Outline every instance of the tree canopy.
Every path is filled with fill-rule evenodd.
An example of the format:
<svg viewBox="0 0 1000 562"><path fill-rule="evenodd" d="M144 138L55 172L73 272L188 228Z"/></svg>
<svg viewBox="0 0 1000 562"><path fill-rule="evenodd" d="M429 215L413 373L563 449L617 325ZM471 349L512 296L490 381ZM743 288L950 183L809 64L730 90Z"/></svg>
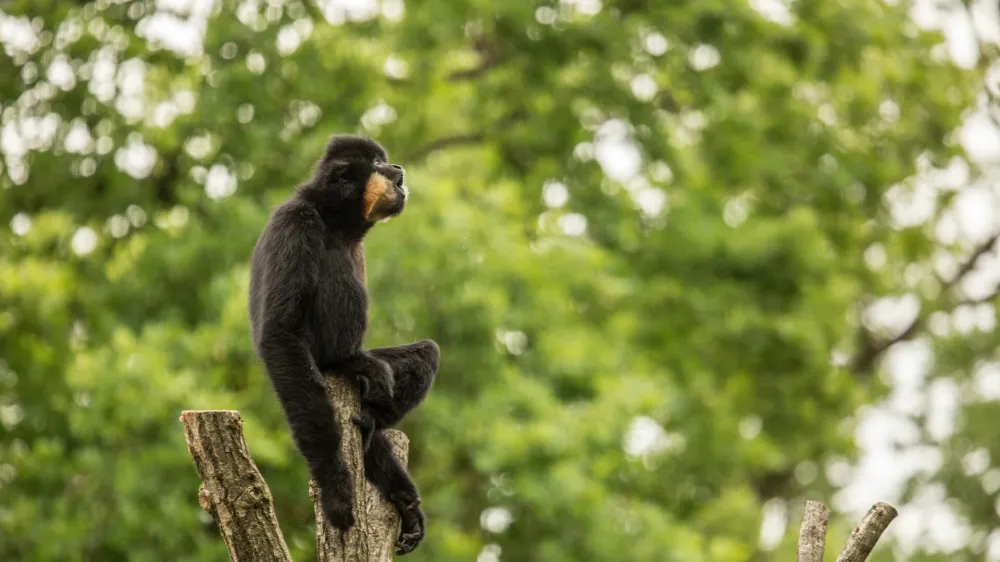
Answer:
<svg viewBox="0 0 1000 562"><path fill-rule="evenodd" d="M313 517L305 472L269 384L251 350L246 308L249 253L271 210L308 176L329 134L354 131L377 138L408 171L411 199L403 215L372 230L367 242L372 347L433 337L443 350L440 374L428 400L401 426L411 439L410 464L428 515L428 538L409 558L418 561L734 561L791 558L800 509L804 498L827 500L847 485L844 467L859 457L855 434L866 413L907 389L916 396L898 419L910 437L900 446L938 459L912 475L899 497L863 497L862 503L897 499L903 521L909 499L945 498L965 531L946 559L980 560L995 534L1000 448L997 438L996 291L969 288L983 261L999 259L994 234L966 237L954 205L997 206L987 167L969 157L956 133L973 110L991 103L993 92L983 86L991 45L971 68L949 59L941 32L915 25L907 1L849 0L647 2L635 0L486 1L138 0L56 1L12 0L0 12L0 152L0 560L204 561L225 559L225 546L195 498L198 484L177 418L182 409L238 409L249 447L271 488L285 537L296 560L313 557ZM943 559L913 536L895 547L919 560ZM829 544L842 544L855 517L832 525ZM886 540L872 560L895 559ZM954 421L942 433L936 414Z"/></svg>

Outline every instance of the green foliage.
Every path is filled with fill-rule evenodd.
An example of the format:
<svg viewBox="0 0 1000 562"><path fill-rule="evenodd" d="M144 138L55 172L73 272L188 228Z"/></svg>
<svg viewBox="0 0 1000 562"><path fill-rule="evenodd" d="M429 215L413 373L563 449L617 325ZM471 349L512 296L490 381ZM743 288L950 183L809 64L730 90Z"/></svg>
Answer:
<svg viewBox="0 0 1000 562"><path fill-rule="evenodd" d="M268 480L288 544L299 561L313 557L312 513L303 464L295 452L273 393L250 348L245 306L249 252L271 209L305 178L331 132L372 134L408 169L412 199L404 215L375 229L367 242L374 346L434 338L443 348L440 375L429 400L402 425L411 438L411 468L424 495L430 534L411 559L420 560L618 560L734 561L791 558L794 531L771 552L759 545L761 509L769 499L788 500L791 530L805 496L829 500L835 488L822 469L827 460L853 456L853 413L882 396L882 385L832 357L861 353L871 334L859 324L859 303L906 290L905 264L928 261L938 248L928 227L890 228L886 191L916 173L918 156L940 166L962 152L948 137L974 100L980 77L932 54L942 38L909 25L905 3L858 0L792 2L792 26L769 20L743 2L600 2L384 1L372 17L351 19L332 3L222 1L189 15L185 2L106 0L87 2L5 2L1 28L24 30L0 58L3 147L0 215L0 263L0 560L221 560L227 555L216 530L196 502L197 481L177 419L181 409L239 409L252 454ZM192 54L177 53L147 38L177 13L205 29ZM967 411L971 432L955 451L989 441L996 408ZM990 522L994 505L975 490L955 487L976 521ZM875 244L887 250L888 266L872 271L862 257ZM853 520L831 529L831 545L842 545Z"/></svg>

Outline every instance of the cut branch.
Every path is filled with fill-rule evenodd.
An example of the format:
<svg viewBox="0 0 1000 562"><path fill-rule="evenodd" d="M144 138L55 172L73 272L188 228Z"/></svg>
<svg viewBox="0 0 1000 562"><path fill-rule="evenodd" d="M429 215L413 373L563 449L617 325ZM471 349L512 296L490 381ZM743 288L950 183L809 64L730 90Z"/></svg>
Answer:
<svg viewBox="0 0 1000 562"><path fill-rule="evenodd" d="M797 547L797 562L822 562L825 548L825 543L830 509L822 503L814 501L807 501L806 504Z"/></svg>
<svg viewBox="0 0 1000 562"><path fill-rule="evenodd" d="M399 517L395 507L383 497L365 477L360 434L351 419L359 410L357 383L347 377L327 376L325 382L327 397L333 403L342 435L341 451L353 479L355 501L354 505L355 525L345 533L326 524L318 499L318 490L314 482L310 482L310 493L315 506L318 562L391 562L398 533ZM408 438L401 432L394 430L384 430L392 445L394 452L404 467L407 463L408 451Z"/></svg>
<svg viewBox="0 0 1000 562"><path fill-rule="evenodd" d="M199 503L216 521L233 562L291 562L291 558L280 530L268 487L250 456L242 432L242 419L237 411L184 411L180 418L183 424L188 449L202 482L198 496Z"/></svg>
<svg viewBox="0 0 1000 562"><path fill-rule="evenodd" d="M854 530L850 536L846 546L837 559L837 562L864 562L890 523L895 519L898 514L897 510L888 504L879 502L870 509L861 522Z"/></svg>
<svg viewBox="0 0 1000 562"><path fill-rule="evenodd" d="M879 502L872 507L851 534L844 549L838 557L836 562L862 562L866 560L887 527L897 515L897 511L890 505ZM830 510L821 502L807 501L803 516L803 520L798 541L797 562L823 562L826 535Z"/></svg>
<svg viewBox="0 0 1000 562"><path fill-rule="evenodd" d="M242 432L242 421L237 411L184 411L181 416L189 451L202 482L198 496L199 504L216 520L233 562L292 562L279 527L268 487L250 456ZM315 505L318 561L323 562L391 562L398 533L399 517L396 510L365 477L360 432L351 420L359 409L357 382L346 377L328 376L325 382L327 396L334 404L342 436L341 450L353 480L355 525L345 532L327 525L320 507L315 483L310 481L310 495ZM408 438L397 430L384 430L396 456L406 467L408 454Z"/></svg>

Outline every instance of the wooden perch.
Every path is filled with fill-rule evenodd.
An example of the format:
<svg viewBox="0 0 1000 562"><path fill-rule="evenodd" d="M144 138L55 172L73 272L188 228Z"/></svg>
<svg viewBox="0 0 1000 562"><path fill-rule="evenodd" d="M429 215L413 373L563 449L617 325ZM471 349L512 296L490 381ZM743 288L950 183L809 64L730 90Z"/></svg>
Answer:
<svg viewBox="0 0 1000 562"><path fill-rule="evenodd" d="M199 504L210 513L218 525L233 562L291 562L291 558L280 530L268 487L251 458L242 433L242 421L237 410L183 411L181 417L189 450L202 483L199 493ZM350 420L359 407L356 383L342 377L330 376L326 378L327 396L334 404L342 434L342 454L354 480L355 503L354 507L355 525L345 533L326 525L318 504L314 482L309 485L317 519L317 557L320 562L391 562L400 519L394 506L385 500L365 477L359 430ZM385 430L396 456L406 467L408 454L408 438L397 430Z"/></svg>
<svg viewBox="0 0 1000 562"><path fill-rule="evenodd" d="M890 505L881 502L874 505L851 534L844 549L838 557L836 562L862 562L866 560L884 531L897 515L897 511ZM798 542L797 562L822 562L825 546L825 540L830 510L823 503L807 500Z"/></svg>
<svg viewBox="0 0 1000 562"><path fill-rule="evenodd" d="M310 482L310 494L314 502L317 525L317 558L319 562L388 562L392 560L395 540L398 534L399 518L395 506L384 500L381 495L365 477L360 433L351 420L359 405L357 385L344 377L326 377L327 398L334 404L338 424L342 430L341 452L353 478L355 499L354 510L356 524L345 533L326 525L318 500L317 489L314 482ZM406 466L408 459L408 438L401 432L394 430L384 430L398 459Z"/></svg>

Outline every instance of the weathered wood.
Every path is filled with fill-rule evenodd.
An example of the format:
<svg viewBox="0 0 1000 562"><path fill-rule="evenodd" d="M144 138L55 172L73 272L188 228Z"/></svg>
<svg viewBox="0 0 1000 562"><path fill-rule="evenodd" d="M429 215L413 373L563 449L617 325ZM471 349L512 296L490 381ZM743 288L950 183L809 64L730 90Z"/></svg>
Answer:
<svg viewBox="0 0 1000 562"><path fill-rule="evenodd" d="M218 525L233 562L292 562L279 527L269 489L251 458L242 433L242 421L237 411L209 410L205 411L184 411L181 416L188 448L202 482L198 492L199 505L210 513ZM326 395L334 405L342 435L341 450L354 482L356 524L344 533L327 525L318 502L318 492L314 482L310 482L310 495L314 502L316 518L317 553L319 562L392 562L400 520L394 506L384 498L364 476L364 464L359 431L352 420L359 408L357 382L347 378L333 376L326 378ZM881 502L874 505L851 534L836 562L865 562L885 530L898 513L892 506ZM807 501L798 542L798 562L822 562L830 510L821 502ZM408 460L408 438L397 430L385 430L395 454L405 467Z"/></svg>
<svg viewBox="0 0 1000 562"><path fill-rule="evenodd" d="M824 553L828 522L830 512L829 508L822 503L810 500L806 502L797 548L797 562L822 562Z"/></svg>
<svg viewBox="0 0 1000 562"><path fill-rule="evenodd" d="M210 410L206 411L184 411L181 415L188 449L202 482L198 494L198 502L216 521L233 562L291 562L291 558L278 524L269 488L251 458L242 433L242 421L238 411Z"/></svg>
<svg viewBox="0 0 1000 562"><path fill-rule="evenodd" d="M889 524L895 519L898 514L897 510L888 504L879 502L875 504L867 513L860 523L851 534L844 549L838 557L836 562L864 562Z"/></svg>
<svg viewBox="0 0 1000 562"><path fill-rule="evenodd" d="M390 562L393 557L395 541L398 535L399 517L395 507L384 498L365 477L360 432L351 420L359 408L357 382L345 377L327 376L326 381L327 397L334 405L342 435L341 451L353 479L355 501L354 505L355 525L344 533L326 524L318 499L317 489L314 482L310 482L310 492L315 505L318 562ZM397 457L405 467L408 459L408 438L401 432L394 430L385 430Z"/></svg>

